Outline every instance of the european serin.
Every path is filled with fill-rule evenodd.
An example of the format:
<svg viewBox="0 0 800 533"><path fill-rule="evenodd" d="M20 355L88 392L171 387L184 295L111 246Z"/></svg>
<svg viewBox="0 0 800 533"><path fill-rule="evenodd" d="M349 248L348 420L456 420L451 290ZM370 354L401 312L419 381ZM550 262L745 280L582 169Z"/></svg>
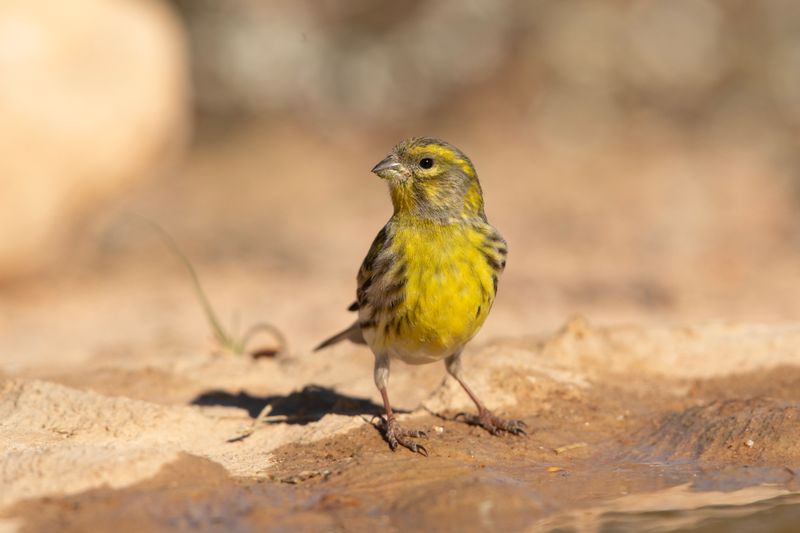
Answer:
<svg viewBox="0 0 800 533"><path fill-rule="evenodd" d="M500 276L506 264L507 246L505 240L487 220L484 210L482 192L474 166L459 149L443 141L431 138L413 138L397 144L388 156L373 168L372 172L388 181L394 213L375 239L358 272L357 300L348 309L358 312L358 320L347 329L320 344L318 350L345 339L369 345L375 356L374 378L383 400L386 416L381 427L392 450L399 444L427 456L426 448L409 439L425 436L424 432L403 429L395 418L387 394L390 360L396 358L410 364L424 364L444 359L447 370L461 385L477 406L478 416L464 416L469 423L480 425L493 434L504 432L524 434L522 421L500 419L487 409L463 380L460 359L463 348L483 324L493 304Z"/></svg>

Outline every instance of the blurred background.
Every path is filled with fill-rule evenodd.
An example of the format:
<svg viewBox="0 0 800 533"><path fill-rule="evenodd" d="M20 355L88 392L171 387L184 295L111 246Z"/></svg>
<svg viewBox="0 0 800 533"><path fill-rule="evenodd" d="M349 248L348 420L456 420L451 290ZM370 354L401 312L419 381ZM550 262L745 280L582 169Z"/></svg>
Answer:
<svg viewBox="0 0 800 533"><path fill-rule="evenodd" d="M482 337L532 334L554 328L576 313L595 323L798 320L800 310L800 3L792 0L621 0L617 1L421 0L406 2L291 0L6 0L0 7L0 348L9 355L7 368L52 359L54 346L62 363L92 357L140 356L149 349L204 345L207 329L185 273L145 220L154 220L170 233L193 262L226 323L235 312L243 324L260 318L281 327L298 353L353 319L344 309L353 299L357 269L373 237L392 212L385 185L368 171L399 139L414 135L440 136L463 149L475 163L484 187L488 216L509 241L510 255L500 294Z"/></svg>

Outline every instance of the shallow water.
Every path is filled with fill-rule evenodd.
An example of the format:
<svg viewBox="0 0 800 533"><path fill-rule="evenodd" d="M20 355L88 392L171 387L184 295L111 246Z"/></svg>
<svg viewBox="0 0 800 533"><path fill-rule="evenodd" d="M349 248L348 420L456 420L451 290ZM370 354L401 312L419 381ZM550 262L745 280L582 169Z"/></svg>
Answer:
<svg viewBox="0 0 800 533"><path fill-rule="evenodd" d="M714 532L797 531L800 524L800 492L784 468L716 468L687 463L668 464L616 463L588 460L576 461L567 469L549 475L541 463L515 469L506 464L484 466L460 457L420 459L409 454L371 454L365 460L338 460L332 444L325 471L308 470L272 481L233 478L213 462L185 455L153 479L125 489L101 489L63 498L46 498L19 505L13 515L23 521L26 530L101 531L181 530L186 529L252 531L360 531L374 529L409 531L423 528L432 531L662 532L683 531ZM776 482L746 485L756 479L770 479ZM120 524L120 515L130 518Z"/></svg>
<svg viewBox="0 0 800 533"><path fill-rule="evenodd" d="M741 506L719 505L690 510L657 511L644 513L632 513L620 512L601 515L598 531L645 531L655 532L690 531L708 533L727 533L761 531L788 532L796 532L800 526L800 497L796 495L789 495Z"/></svg>

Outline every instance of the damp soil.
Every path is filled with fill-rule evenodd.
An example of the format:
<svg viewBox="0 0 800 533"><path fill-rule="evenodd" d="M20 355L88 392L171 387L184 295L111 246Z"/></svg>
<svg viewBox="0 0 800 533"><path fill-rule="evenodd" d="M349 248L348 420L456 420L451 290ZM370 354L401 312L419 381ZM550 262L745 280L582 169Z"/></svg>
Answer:
<svg viewBox="0 0 800 533"><path fill-rule="evenodd" d="M391 452L367 414L359 428L308 444L291 443L274 450L272 466L261 476L235 477L214 461L184 453L149 479L120 489L98 488L68 496L27 499L5 510L2 517L13 520L24 531L155 531L159 530L302 531L424 530L428 531L621 530L663 530L729 531L755 524L777 531L789 529L800 516L800 470L800 367L784 367L713 379L677 380L642 380L636 387L627 386L635 376L616 376L576 394L551 394L545 407L521 404L501 414L523 419L529 426L528 436L493 435L454 419L457 412L415 414L404 419L405 426L425 429L428 458L402 449ZM689 391L681 396L673 393L678 389Z"/></svg>

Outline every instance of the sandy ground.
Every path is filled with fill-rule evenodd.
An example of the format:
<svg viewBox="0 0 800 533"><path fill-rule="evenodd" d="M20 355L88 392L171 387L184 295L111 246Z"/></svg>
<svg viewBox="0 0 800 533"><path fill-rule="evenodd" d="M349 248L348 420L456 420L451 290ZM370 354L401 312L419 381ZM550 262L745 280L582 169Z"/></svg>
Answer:
<svg viewBox="0 0 800 533"><path fill-rule="evenodd" d="M800 457L800 334L796 251L776 245L790 218L785 194L759 186L764 164L758 153L741 151L723 159L679 150L662 155L594 167L602 188L582 178L586 168L563 168L540 156L525 180L492 181L531 162L509 163L500 145L473 155L483 176L489 215L509 240L512 255L492 317L465 354L466 375L475 389L496 412L524 419L531 431L525 437L497 437L453 419L471 403L439 365L393 367L389 392L405 423L426 429L428 458L402 450L391 452L371 422L380 409L367 349L347 344L313 355L314 343L348 323L354 273L369 242L389 213L381 184L333 177L364 174L381 151L323 139L300 142L255 135L195 155L181 175L159 188L145 190L100 216L59 274L3 289L0 309L0 530L124 531L189 529L360 530L370 528L446 530L596 529L612 526L668 530L712 523L725 527L726 505L739 509L738 521L769 508L779 520L797 517ZM217 352L184 271L139 218L140 214L164 224L192 258L225 324L235 310L241 328L262 319L278 326L288 339L289 353L256 359ZM263 167L244 156L261 146L271 172L295 176L279 187L262 181ZM271 418L253 428L255 416L271 405ZM677 217L675 207L690 201L700 206ZM264 334L253 346L275 347L275 340ZM680 183L655 179L667 167ZM711 177L699 184L689 179L701 170Z"/></svg>
<svg viewBox="0 0 800 533"><path fill-rule="evenodd" d="M392 396L409 411L402 420L427 432L428 458L389 449L369 421L380 410L372 393L368 358L345 346L325 356L251 360L229 356L179 356L167 361L132 364L125 369L96 368L90 385L73 375L55 372L47 380L17 377L4 379L0 403L3 455L3 524L32 529L100 530L213 526L351 530L384 525L406 530L421 522L443 529L516 530L577 521L582 529L601 524L613 509L675 510L722 503L749 503L791 494L800 489L794 471L800 467L800 395L800 325L763 326L724 324L677 328L596 328L577 318L550 336L490 341L472 350L466 360L475 390L500 412L522 418L531 428L528 437L495 437L452 418L471 405L455 384L422 367L401 371L392 384ZM257 413L268 404L274 417L242 439ZM654 493L682 491L683 497L664 499ZM120 513L133 519L117 525Z"/></svg>

